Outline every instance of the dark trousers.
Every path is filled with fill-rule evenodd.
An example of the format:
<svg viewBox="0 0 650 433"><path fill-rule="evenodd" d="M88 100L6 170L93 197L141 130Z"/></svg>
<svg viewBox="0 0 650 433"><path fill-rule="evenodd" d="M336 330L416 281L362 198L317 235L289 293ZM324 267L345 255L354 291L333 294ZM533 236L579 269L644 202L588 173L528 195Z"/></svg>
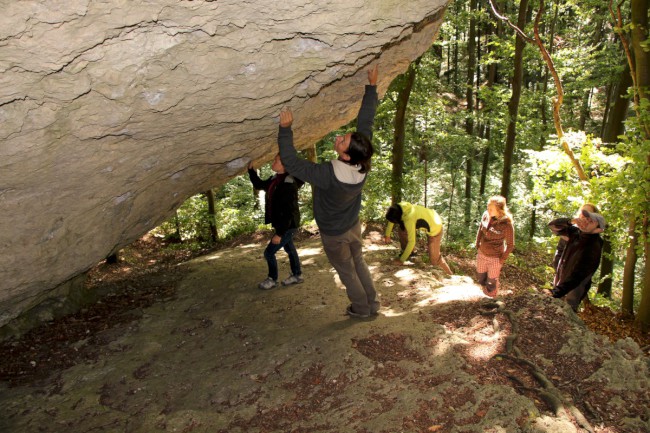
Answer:
<svg viewBox="0 0 650 433"><path fill-rule="evenodd" d="M293 237L297 229L288 229L281 238L281 241L277 244L269 243L264 252L264 256L267 261L268 267L268 276L277 282L278 276L278 269L276 257L276 253L283 247L289 258L292 275L301 275L301 270L300 263L297 251L293 242Z"/></svg>
<svg viewBox="0 0 650 433"><path fill-rule="evenodd" d="M341 235L333 236L321 234L322 243L326 254L330 262L337 272L341 281L345 287L348 298L351 302L353 312L361 314L376 314L380 307L373 281L372 276L364 259L362 249L361 226L358 221L351 229Z"/></svg>

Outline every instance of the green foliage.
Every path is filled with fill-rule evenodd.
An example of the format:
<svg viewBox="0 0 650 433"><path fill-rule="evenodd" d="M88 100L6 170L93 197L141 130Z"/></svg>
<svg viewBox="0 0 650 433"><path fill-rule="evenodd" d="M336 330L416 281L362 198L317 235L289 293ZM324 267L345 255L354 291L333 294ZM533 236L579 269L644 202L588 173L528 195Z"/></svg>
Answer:
<svg viewBox="0 0 650 433"><path fill-rule="evenodd" d="M239 234L253 231L263 224L263 209L254 209L255 203L252 186L246 174L234 179L221 187L215 194L215 202L216 224L220 240L229 239ZM205 194L197 194L187 199L177 210L175 216L166 221L152 232L170 239L187 243L197 242L200 246L210 243L210 223L211 217L208 211L208 204Z"/></svg>

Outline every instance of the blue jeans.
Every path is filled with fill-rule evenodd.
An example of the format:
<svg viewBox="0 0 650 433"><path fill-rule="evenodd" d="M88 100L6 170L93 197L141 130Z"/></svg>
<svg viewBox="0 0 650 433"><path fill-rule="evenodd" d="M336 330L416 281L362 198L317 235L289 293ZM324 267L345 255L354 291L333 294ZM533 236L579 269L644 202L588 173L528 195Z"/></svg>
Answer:
<svg viewBox="0 0 650 433"><path fill-rule="evenodd" d="M287 253L289 258L292 275L301 275L300 263L297 251L293 242L293 237L297 229L289 229L284 234L278 244L269 243L264 252L264 256L267 261L268 267L268 276L277 282L278 276L278 270L277 261L275 255L282 247Z"/></svg>

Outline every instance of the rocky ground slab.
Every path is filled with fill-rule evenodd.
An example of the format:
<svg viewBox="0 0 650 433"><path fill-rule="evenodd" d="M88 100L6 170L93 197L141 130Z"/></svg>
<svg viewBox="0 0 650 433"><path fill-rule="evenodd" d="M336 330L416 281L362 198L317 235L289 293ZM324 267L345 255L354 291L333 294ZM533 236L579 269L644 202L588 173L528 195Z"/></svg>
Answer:
<svg viewBox="0 0 650 433"><path fill-rule="evenodd" d="M563 302L543 296L532 283L518 278L514 287L505 270L504 289L496 300L485 297L469 276L471 264L460 259L448 258L458 275L450 277L418 260L410 266L394 266L395 246L382 245L379 231L366 231L366 257L381 296L382 308L377 318L351 319L343 314L348 303L344 290L324 255L318 237L305 235L297 242L306 282L263 292L256 286L266 275L262 237L190 258L179 253L151 258L151 270L140 271L137 285L127 275L136 271L123 263L113 274L105 267L91 273L90 284L119 286L119 290L78 314L50 323L46 327L1 344L0 431L13 432L308 432L394 433L399 432L650 432L650 360L630 337L613 342L589 329ZM278 253L281 275L289 273L286 255Z"/></svg>

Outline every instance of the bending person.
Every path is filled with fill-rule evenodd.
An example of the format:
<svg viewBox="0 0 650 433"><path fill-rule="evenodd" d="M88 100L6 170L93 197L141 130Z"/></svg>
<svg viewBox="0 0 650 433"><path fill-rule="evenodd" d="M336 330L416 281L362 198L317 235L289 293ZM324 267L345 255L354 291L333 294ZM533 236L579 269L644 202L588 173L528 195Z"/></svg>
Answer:
<svg viewBox="0 0 650 433"><path fill-rule="evenodd" d="M397 224L399 228L398 233L400 244L402 250L399 260L401 264L407 261L412 253L416 243L416 230L422 230L426 232L428 239L428 251L430 263L435 266L439 266L447 275L452 275L452 272L444 258L441 254L441 242L443 235L443 231L442 220L435 210L429 209L423 206L406 202L400 202L399 204L391 206L387 211L386 218L389 222L387 226L384 239L387 244L391 242L391 235L394 225Z"/></svg>

